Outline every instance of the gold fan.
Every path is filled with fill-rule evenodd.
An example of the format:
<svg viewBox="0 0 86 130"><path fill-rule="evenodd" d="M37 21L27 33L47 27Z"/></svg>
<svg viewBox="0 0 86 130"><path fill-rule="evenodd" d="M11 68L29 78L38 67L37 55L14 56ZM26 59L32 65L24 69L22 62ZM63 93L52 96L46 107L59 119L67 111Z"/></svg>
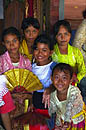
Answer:
<svg viewBox="0 0 86 130"><path fill-rule="evenodd" d="M5 76L6 74L7 78L7 86L10 91L11 91L16 87L18 86L23 87L28 91L30 92L42 89L42 85L40 81L37 76L30 71L26 69L21 69L17 68L19 69L12 69L4 73Z"/></svg>

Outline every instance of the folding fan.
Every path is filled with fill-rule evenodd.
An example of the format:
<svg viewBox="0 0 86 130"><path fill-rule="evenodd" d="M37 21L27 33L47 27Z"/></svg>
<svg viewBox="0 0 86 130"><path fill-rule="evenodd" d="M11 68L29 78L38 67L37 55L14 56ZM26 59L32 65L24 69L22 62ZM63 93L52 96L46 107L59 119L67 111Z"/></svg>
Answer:
<svg viewBox="0 0 86 130"><path fill-rule="evenodd" d="M7 78L7 86L10 91L13 91L15 87L19 86L20 87L24 87L25 89L26 90L30 92L42 89L42 85L40 81L37 76L30 71L26 69L22 69L16 68L18 69L12 69L4 73L5 76L6 74Z"/></svg>

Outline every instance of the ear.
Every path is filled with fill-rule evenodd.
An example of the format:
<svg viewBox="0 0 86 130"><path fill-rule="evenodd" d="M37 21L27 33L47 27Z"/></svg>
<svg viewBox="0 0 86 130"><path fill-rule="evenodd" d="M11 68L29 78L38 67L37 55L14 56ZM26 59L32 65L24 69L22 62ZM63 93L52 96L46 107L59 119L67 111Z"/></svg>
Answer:
<svg viewBox="0 0 86 130"><path fill-rule="evenodd" d="M55 50L51 50L50 52L50 56L52 56L52 55L54 51Z"/></svg>
<svg viewBox="0 0 86 130"><path fill-rule="evenodd" d="M73 75L70 81L70 84L74 83L73 82Z"/></svg>

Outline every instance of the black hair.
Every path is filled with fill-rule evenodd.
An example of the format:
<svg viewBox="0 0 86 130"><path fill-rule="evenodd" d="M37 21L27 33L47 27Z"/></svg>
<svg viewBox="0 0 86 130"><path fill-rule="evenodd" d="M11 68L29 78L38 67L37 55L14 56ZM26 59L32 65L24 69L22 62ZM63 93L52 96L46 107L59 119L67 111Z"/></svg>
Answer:
<svg viewBox="0 0 86 130"><path fill-rule="evenodd" d="M37 48L37 44L40 43L42 43L47 44L50 50L53 50L54 46L53 47L52 39L50 38L51 37L46 34L40 34L35 40L33 46L33 50L34 50Z"/></svg>
<svg viewBox="0 0 86 130"><path fill-rule="evenodd" d="M81 13L83 14L83 18L86 18L86 9Z"/></svg>
<svg viewBox="0 0 86 130"><path fill-rule="evenodd" d="M53 31L55 38L58 33L60 28L60 26L64 26L68 31L71 35L71 27L69 22L65 20L59 20L54 24Z"/></svg>
<svg viewBox="0 0 86 130"><path fill-rule="evenodd" d="M57 65L53 68L52 72L52 77L54 73L54 72L56 69L62 71L60 72L65 72L66 73L68 71L70 75L70 80L72 78L73 74L73 69L69 64L63 63L60 63L56 64Z"/></svg>
<svg viewBox="0 0 86 130"><path fill-rule="evenodd" d="M2 33L2 42L4 42L4 37L9 34L16 35L19 41L21 40L21 35L19 31L17 31L19 30L14 27L9 27L5 29L4 29Z"/></svg>
<svg viewBox="0 0 86 130"><path fill-rule="evenodd" d="M24 18L22 22L21 28L23 31L30 26L32 26L37 29L39 30L40 29L40 25L38 19L37 18L29 17L28 18Z"/></svg>

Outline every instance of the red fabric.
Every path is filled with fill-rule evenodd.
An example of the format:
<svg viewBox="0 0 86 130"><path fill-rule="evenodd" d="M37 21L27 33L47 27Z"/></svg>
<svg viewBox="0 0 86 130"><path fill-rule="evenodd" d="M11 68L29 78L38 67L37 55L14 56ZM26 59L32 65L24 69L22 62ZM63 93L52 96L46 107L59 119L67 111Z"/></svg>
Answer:
<svg viewBox="0 0 86 130"><path fill-rule="evenodd" d="M0 113L3 113L4 114L9 112L15 109L15 106L12 99L10 92L8 92L3 96L3 100L5 103L6 104L1 107L0 108Z"/></svg>
<svg viewBox="0 0 86 130"><path fill-rule="evenodd" d="M48 125L43 125L43 126L39 124L34 126L29 125L29 130L48 130L50 129L46 126ZM48 112L48 110L36 109L36 111L43 115L47 115L45 116L49 117Z"/></svg>
<svg viewBox="0 0 86 130"><path fill-rule="evenodd" d="M33 0L28 0L29 5L29 9L28 13L29 15L28 14L29 18L31 15L33 18Z"/></svg>

